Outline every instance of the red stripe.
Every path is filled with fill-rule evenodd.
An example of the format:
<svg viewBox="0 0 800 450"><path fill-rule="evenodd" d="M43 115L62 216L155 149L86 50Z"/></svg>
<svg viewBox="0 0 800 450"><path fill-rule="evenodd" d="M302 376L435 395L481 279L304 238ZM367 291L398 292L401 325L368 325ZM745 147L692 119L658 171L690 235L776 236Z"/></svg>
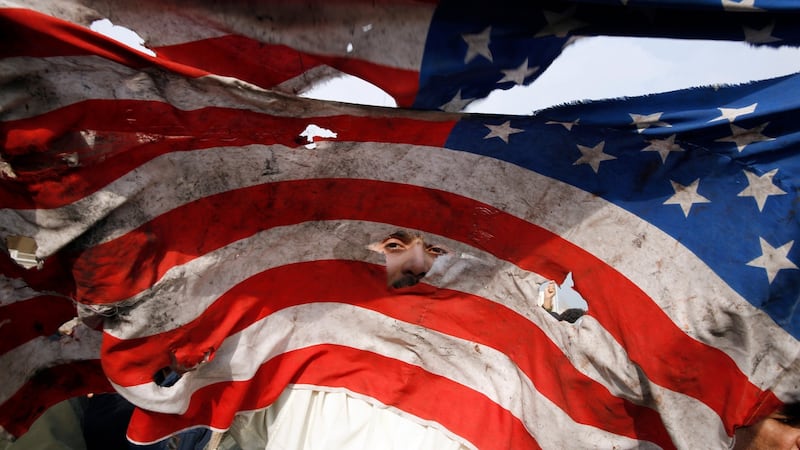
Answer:
<svg viewBox="0 0 800 450"><path fill-rule="evenodd" d="M334 68L367 81L382 89L395 99L398 107L403 108L408 108L412 107L419 89L419 71L414 71L388 67L362 60L343 57L328 57L320 55L319 59Z"/></svg>
<svg viewBox="0 0 800 450"><path fill-rule="evenodd" d="M534 449L539 447L518 419L481 394L443 377L432 374L412 365L371 353L340 346L322 345L285 353L265 363L252 380L220 383L203 388L192 396L190 405L185 415L158 414L136 409L132 418L128 433L131 439L141 442L152 442L192 424L205 424L220 428L228 428L236 411L262 408L274 402L287 384L294 383L343 388L372 397L384 404L396 407L424 420L434 421L483 449Z"/></svg>
<svg viewBox="0 0 800 450"><path fill-rule="evenodd" d="M160 58L165 58L212 73L237 78L265 88L271 88L300 75L317 66L324 64L367 81L381 88L394 98L400 107L410 107L414 102L419 85L419 75L418 71L390 67L350 57L315 54L298 51L284 45L273 45L261 42L239 35L228 35L168 46L153 49Z"/></svg>
<svg viewBox="0 0 800 450"><path fill-rule="evenodd" d="M76 396L114 391L102 371L99 360L85 360L40 370L19 390L8 400L0 406L0 425L11 434L18 437L28 430L31 424L50 407L60 402Z"/></svg>
<svg viewBox="0 0 800 450"><path fill-rule="evenodd" d="M337 141L384 142L442 147L456 122L451 120L438 122L392 117L358 117L341 115L303 118L280 117L251 111L213 107L184 111L162 102L124 100L89 100L32 118L0 123L0 134L6 134L4 149L7 161L15 168L17 179L0 179L0 203L9 208L55 208L79 200L152 159L163 154L224 146L242 146L252 144L277 144L293 147L306 143L305 138L298 140L299 135L310 123L338 132ZM93 147L89 148L79 133L84 130L93 130L96 134ZM64 162L63 154L78 153L80 167L70 167ZM142 139L142 131L147 130L148 139Z"/></svg>
<svg viewBox="0 0 800 450"><path fill-rule="evenodd" d="M33 57L73 56L82 55L96 55L127 66L138 68L149 66L159 67L192 78L203 76L209 74L197 68L180 64L166 59L153 57L135 50L117 41L95 32L86 27L31 10L10 8L0 8L0 24L5 36L12 36L3 40L4 44L0 49L0 58L20 57L24 56Z"/></svg>
<svg viewBox="0 0 800 450"><path fill-rule="evenodd" d="M126 298L146 289L170 268L262 230L312 220L369 220L440 234L481 249L550 279L563 279L569 271L573 271L577 290L590 301L590 313L627 349L630 358L657 384L687 394L704 402L722 417L728 431L732 432L734 424L744 423L748 411L762 395L773 396L751 384L727 354L686 336L652 300L626 278L590 254L541 228L482 203L450 193L421 187L366 180L321 179L267 184L205 198L169 212L113 241L87 250L75 263L75 277L80 288L78 300L89 303L105 303ZM192 233L194 223L205 223L200 237ZM730 398L740 398L742 402L729 402ZM709 373L717 374L712 380Z"/></svg>
<svg viewBox="0 0 800 450"><path fill-rule="evenodd" d="M219 348L223 340L276 311L293 306L318 301L346 303L376 311L385 315L496 349L509 357L532 381L538 390L577 422L605 429L616 434L657 443L663 448L672 448L672 443L660 418L654 410L634 404L614 396L604 387L576 370L556 345L537 327L525 318L503 306L478 297L449 290L437 290L429 286L423 289L430 295L399 295L386 289L384 269L366 263L347 261L317 261L279 267L254 276L228 291L195 320L181 328L145 338L121 340L105 334L103 345L103 358L105 371L115 383L127 386L144 383L160 368L171 363L163 348L175 349L179 364L190 367L200 361L209 348ZM575 398L593 400L576 402ZM564 386L570 386L569 393L564 391Z"/></svg>
<svg viewBox="0 0 800 450"><path fill-rule="evenodd" d="M161 58L176 61L188 66L200 68L207 72L237 78L267 89L271 88L298 76L320 65L320 60L313 55L301 52L284 45L274 45L237 35L226 35L173 45L154 48L155 53Z"/></svg>
<svg viewBox="0 0 800 450"><path fill-rule="evenodd" d="M48 295L42 295L0 307L0 354L3 354L22 344L40 336L50 336L58 332L59 326L68 321L77 315L76 307L72 301L66 298Z"/></svg>

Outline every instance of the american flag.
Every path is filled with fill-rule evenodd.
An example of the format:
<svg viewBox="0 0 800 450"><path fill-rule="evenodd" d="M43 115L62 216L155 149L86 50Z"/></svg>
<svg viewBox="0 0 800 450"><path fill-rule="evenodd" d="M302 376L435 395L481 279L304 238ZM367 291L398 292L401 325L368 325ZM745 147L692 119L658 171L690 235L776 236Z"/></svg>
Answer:
<svg viewBox="0 0 800 450"><path fill-rule="evenodd" d="M574 36L598 34L636 34L643 13L650 19L652 35L756 40L746 29L764 30L759 44L796 43L797 2L629 1L623 7L613 2L546 3L531 11L530 19L482 4L424 3L321 2L302 4L311 16L297 16L297 5L206 4L57 2L2 8L0 136L2 140L0 234L6 239L33 237L39 268L24 269L2 256L0 425L18 437L46 407L68 396L114 389L138 406L127 433L133 442L153 442L194 425L226 430L238 412L265 409L288 389L344 392L440 430L468 448L716 448L729 444L734 428L751 422L781 403L799 401L798 299L797 138L798 75L733 87L708 87L644 97L561 106L526 116L470 115L422 109L456 110L493 89L531 82ZM418 285L400 290L387 289L382 257L366 246L399 229L415 230L451 250ZM297 98L322 66L363 76L415 109L383 109ZM558 322L535 304L539 284L568 279L588 305L588 314L575 325ZM140 32L156 56L144 55L86 29L85 25L102 16ZM157 386L153 376L166 366L189 369L174 386ZM717 19L713 28L670 21L688 11ZM312 125L332 132L310 145L302 134ZM65 333L57 329L78 313L84 320Z"/></svg>

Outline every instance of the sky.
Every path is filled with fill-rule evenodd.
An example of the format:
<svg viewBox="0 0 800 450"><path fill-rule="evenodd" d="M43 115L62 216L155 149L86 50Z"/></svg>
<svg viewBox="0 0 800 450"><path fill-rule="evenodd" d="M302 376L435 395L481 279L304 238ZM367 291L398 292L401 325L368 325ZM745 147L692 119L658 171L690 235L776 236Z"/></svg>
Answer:
<svg viewBox="0 0 800 450"><path fill-rule="evenodd" d="M486 99L472 103L465 111L472 112L526 115L546 107L574 101L642 95L704 85L742 83L800 72L800 48L782 48L754 47L742 42L699 41L645 38L593 37L579 40L565 49L560 57L536 80L528 86L518 86L506 91L496 90ZM346 77L322 84L303 95L311 98L342 101L380 106L396 106L394 100L377 87L354 77Z"/></svg>

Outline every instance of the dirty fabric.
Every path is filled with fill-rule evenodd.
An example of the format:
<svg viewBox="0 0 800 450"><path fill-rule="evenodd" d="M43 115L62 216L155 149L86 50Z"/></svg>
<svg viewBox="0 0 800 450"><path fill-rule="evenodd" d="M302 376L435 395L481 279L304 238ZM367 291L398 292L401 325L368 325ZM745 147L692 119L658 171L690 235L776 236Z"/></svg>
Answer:
<svg viewBox="0 0 800 450"><path fill-rule="evenodd" d="M780 404L800 401L800 321L795 307L800 291L797 249L798 136L799 74L740 86L706 87L644 97L559 106L528 116L455 114L466 102L442 104L467 91L424 95L428 49L445 41L429 26L448 14L450 4L423 3L354 27L341 11L324 15L331 24L384 36L374 42L351 41L354 54L397 33L410 38L406 54L385 54L374 48L361 59L328 55L321 64L358 74L382 66L413 73L411 90L388 88L402 105L431 109L384 109L304 99L293 95L308 80L269 81L250 76L273 67L264 58L196 65L189 56L212 49L259 43L252 51L331 54L270 23L291 12L277 9L270 15L206 5L179 8L168 2L102 2L30 2L42 11L0 8L0 29L12 45L0 47L0 236L8 251L0 255L0 374L0 424L8 440L22 435L46 408L72 396L117 391L136 406L126 435L144 445L196 426L224 430L250 418L265 434L274 423L262 417L291 402L286 422L338 424L318 399L368 414L364 431L381 421L407 426L432 445L472 448L720 448L729 444L734 428L751 423ZM398 289L388 286L385 258L370 245L407 229L439 252L419 283ZM132 50L84 27L103 15L142 32L155 56ZM541 287L552 280L558 285L558 301L586 312L575 324L558 320L537 304ZM460 64L501 58L491 52L456 33ZM523 51L507 75L522 84L535 78ZM727 8L706 6L697 13L726 15ZM370 2L354 2L361 14L375 14ZM557 31L558 49L577 34ZM736 28L753 17L746 10L736 15ZM313 16L301 31L328 23Z"/></svg>

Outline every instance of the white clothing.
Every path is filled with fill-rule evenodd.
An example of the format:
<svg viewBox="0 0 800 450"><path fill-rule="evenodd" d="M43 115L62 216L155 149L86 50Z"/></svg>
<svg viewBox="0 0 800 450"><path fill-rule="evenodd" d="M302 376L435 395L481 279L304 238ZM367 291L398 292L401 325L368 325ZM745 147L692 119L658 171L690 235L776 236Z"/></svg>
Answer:
<svg viewBox="0 0 800 450"><path fill-rule="evenodd" d="M388 407L377 405L342 391L323 391L290 387L285 390L274 404L266 409L237 414L229 432L243 450L324 450L371 449L404 450L408 449L463 450L469 449L454 437L434 424L424 424Z"/></svg>

